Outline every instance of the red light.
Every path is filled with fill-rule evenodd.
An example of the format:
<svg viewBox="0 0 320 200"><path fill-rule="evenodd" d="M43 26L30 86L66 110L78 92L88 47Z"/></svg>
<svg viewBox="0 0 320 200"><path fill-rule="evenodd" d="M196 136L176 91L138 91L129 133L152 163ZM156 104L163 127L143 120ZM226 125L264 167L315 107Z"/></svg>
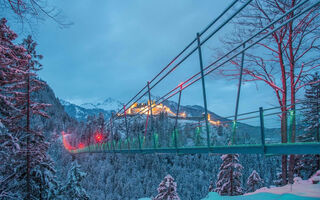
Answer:
<svg viewBox="0 0 320 200"><path fill-rule="evenodd" d="M65 148L66 149L70 151L71 150L75 150L76 148L72 146L71 145L68 141L67 138L69 135L70 134L66 134L63 130L62 133L63 144Z"/></svg>
<svg viewBox="0 0 320 200"><path fill-rule="evenodd" d="M86 146L82 143L79 143L78 148L81 149L85 147Z"/></svg>
<svg viewBox="0 0 320 200"><path fill-rule="evenodd" d="M103 135L100 133L98 131L95 135L95 139L96 143L101 143L103 139Z"/></svg>
<svg viewBox="0 0 320 200"><path fill-rule="evenodd" d="M186 83L184 82L182 82L177 86L181 88L179 89L182 89L184 84Z"/></svg>

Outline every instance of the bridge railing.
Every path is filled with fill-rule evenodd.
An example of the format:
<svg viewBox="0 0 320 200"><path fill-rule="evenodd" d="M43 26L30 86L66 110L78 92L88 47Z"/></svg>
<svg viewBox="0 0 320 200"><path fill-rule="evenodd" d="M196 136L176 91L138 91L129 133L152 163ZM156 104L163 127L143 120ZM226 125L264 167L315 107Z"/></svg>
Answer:
<svg viewBox="0 0 320 200"><path fill-rule="evenodd" d="M195 152L199 149L204 152L214 152L222 148L240 148L239 151L249 152L253 153L255 151L271 147L280 147L287 148L286 145L297 147L302 147L306 150L296 149L298 153L309 153L316 152L320 153L319 132L315 129L308 132L304 131L307 127L304 118L306 109L301 103L296 105L295 111L289 109L283 112L277 107L265 109L261 108L257 111L240 114L237 122L232 120L214 121L215 123L209 125L210 131L210 146L207 146L206 129L205 121L187 121L184 119L180 119L177 128L171 127L161 132L155 129L147 133L149 135L143 135L143 132L138 131L130 133L129 138L123 137L116 140L109 140L103 143L92 144L80 149L71 150L72 153L95 152L122 152L126 153L133 152L175 152L179 153L188 152ZM281 117L286 116L287 122L287 127L285 125L286 135L281 128ZM295 141L291 141L291 134L295 134ZM313 147L313 150L305 147ZM281 137L283 135L287 136L285 138ZM292 107L289 104L288 108ZM259 153L265 153L264 151Z"/></svg>

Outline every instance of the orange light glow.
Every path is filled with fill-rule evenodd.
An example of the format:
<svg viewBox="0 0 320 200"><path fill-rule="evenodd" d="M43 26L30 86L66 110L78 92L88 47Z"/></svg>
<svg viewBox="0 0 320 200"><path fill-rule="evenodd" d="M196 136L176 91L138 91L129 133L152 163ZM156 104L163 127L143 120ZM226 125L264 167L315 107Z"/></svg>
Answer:
<svg viewBox="0 0 320 200"><path fill-rule="evenodd" d="M66 149L70 151L71 150L75 150L76 148L71 145L70 144L67 139L67 137L70 136L63 131L62 132L62 136L63 144L65 148Z"/></svg>
<svg viewBox="0 0 320 200"><path fill-rule="evenodd" d="M211 116L212 115L208 114L208 119L209 123L213 124L211 125L220 126L221 124L221 123L218 119L217 121L211 120Z"/></svg>
<svg viewBox="0 0 320 200"><path fill-rule="evenodd" d="M152 108L152 114L154 115L158 115L161 113L166 113L172 116L176 116L176 113L172 112L170 108L162 104L156 104L155 101L148 101L148 103L147 104L141 103L136 103L138 102L133 103L131 107L126 110L126 114L128 115L141 114L146 115L151 115L149 107L150 105ZM186 117L186 113L184 111L183 113L179 113L179 116L184 118ZM118 114L118 116L122 116L124 114Z"/></svg>

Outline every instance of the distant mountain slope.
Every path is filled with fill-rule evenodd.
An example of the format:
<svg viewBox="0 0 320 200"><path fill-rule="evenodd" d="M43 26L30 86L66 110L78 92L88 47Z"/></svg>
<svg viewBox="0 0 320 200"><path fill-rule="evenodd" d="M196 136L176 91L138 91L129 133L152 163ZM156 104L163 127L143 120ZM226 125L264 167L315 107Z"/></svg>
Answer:
<svg viewBox="0 0 320 200"><path fill-rule="evenodd" d="M66 127L71 126L77 123L77 121L71 118L65 111L59 100L55 95L53 91L49 85L45 84L45 86L40 90L35 93L32 94L32 98L36 101L42 103L51 104L45 110L46 112L49 116L49 118L44 118L37 115L33 115L33 118L31 122L33 126L36 126L42 128L46 132L50 132L54 131L58 132L65 129Z"/></svg>

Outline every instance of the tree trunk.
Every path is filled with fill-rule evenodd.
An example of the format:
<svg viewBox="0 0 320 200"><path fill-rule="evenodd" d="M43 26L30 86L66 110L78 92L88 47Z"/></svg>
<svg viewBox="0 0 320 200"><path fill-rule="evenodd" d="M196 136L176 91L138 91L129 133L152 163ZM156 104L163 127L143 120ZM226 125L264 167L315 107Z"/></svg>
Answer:
<svg viewBox="0 0 320 200"><path fill-rule="evenodd" d="M290 142L293 143L295 143L295 133L296 127L295 110L295 92L291 92L291 102L292 106L290 114L290 121L291 127L289 127L291 132ZM289 165L288 180L290 184L293 184L294 173L295 161L295 155L291 154L289 160ZM292 88L290 89L294 89L296 88Z"/></svg>
<svg viewBox="0 0 320 200"><path fill-rule="evenodd" d="M287 143L287 115L286 111L282 111L281 124L281 143ZM282 185L286 185L287 183L287 155L282 155L282 176L281 174L282 180ZM285 110L285 109L286 108L282 109Z"/></svg>
<svg viewBox="0 0 320 200"><path fill-rule="evenodd" d="M275 37L278 44L279 58L279 62L281 70L281 79L283 91L282 94L282 99L279 99L281 107L282 114L281 117L281 142L283 143L287 143L287 93L286 72L283 57L282 43L282 39L279 40L277 37ZM282 158L282 183L283 185L287 184L287 155L283 155Z"/></svg>
<svg viewBox="0 0 320 200"><path fill-rule="evenodd" d="M230 196L233 196L233 170L231 166L230 175ZM233 156L232 158L232 163L233 161Z"/></svg>
<svg viewBox="0 0 320 200"><path fill-rule="evenodd" d="M27 198L28 200L32 198L30 196L31 192L30 177L30 143L29 145L30 141L30 80L29 73L27 75L27 119L26 123L27 133L27 181L26 179L27 187ZM29 70L27 71L29 72Z"/></svg>
<svg viewBox="0 0 320 200"><path fill-rule="evenodd" d="M288 36L290 63L290 77L291 105L290 122L291 126L290 128L291 134L290 141L291 143L295 143L295 132L296 128L295 111L295 95L296 91L295 84L295 63L293 49L293 22L291 22L287 25L289 25L289 38ZM290 155L289 163L289 167L288 180L290 184L293 184L294 169L295 163L295 157L294 155ZM295 7L295 0L291 0L291 7ZM293 11L290 15L291 19L294 15Z"/></svg>

